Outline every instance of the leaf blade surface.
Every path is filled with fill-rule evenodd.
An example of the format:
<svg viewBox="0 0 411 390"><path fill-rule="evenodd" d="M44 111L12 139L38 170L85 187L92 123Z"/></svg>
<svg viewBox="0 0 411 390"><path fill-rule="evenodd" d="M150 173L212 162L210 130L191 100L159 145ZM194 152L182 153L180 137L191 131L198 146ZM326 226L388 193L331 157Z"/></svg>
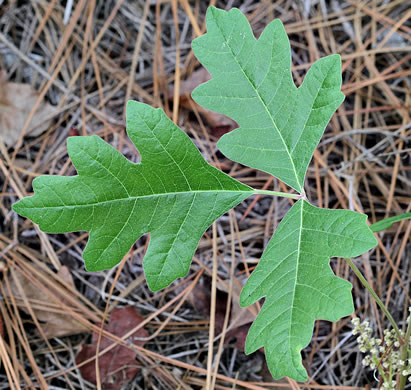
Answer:
<svg viewBox="0 0 411 390"><path fill-rule="evenodd" d="M68 138L68 152L79 175L71 177L41 176L33 181L35 195L24 199L12 206L15 211L39 224L41 230L51 233L61 233L75 231L90 231L90 238L83 255L88 271L96 271L110 268L118 263L141 235L150 232L150 241L143 265L149 287L153 290L159 290L178 278L186 275L194 252L203 233L214 220L253 193L251 188L242 184L208 164L186 134L167 118L163 111L138 102L129 102L127 108L127 133L141 153L141 163L134 164L98 136Z"/></svg>
<svg viewBox="0 0 411 390"><path fill-rule="evenodd" d="M230 159L272 174L301 193L307 168L309 163L327 124L337 107L342 103L344 96L341 92L341 61L338 55L328 56L317 61L308 72L302 85L296 89L291 72L291 55L289 42L284 28L280 20L275 20L266 27L257 41L246 18L238 9L232 9L228 12L210 7L207 13L207 33L193 41L193 50L196 56L212 75L212 79L196 88L192 94L195 101L206 108L229 116L239 124L238 128L220 138L218 148Z"/></svg>
<svg viewBox="0 0 411 390"><path fill-rule="evenodd" d="M311 205L304 200L298 200L282 221L268 244L258 265L244 286L240 298L240 306L249 306L263 297L267 298L256 320L251 326L246 343L246 354L251 353L264 346L269 368L274 378L285 376L301 381L307 380L307 374L301 363L301 350L307 346L311 339L315 319L335 321L353 312L353 306L350 283L338 277L333 273L329 264L330 257L351 257L358 256L376 245L376 239L366 223L366 216L347 210L338 210L320 209Z"/></svg>

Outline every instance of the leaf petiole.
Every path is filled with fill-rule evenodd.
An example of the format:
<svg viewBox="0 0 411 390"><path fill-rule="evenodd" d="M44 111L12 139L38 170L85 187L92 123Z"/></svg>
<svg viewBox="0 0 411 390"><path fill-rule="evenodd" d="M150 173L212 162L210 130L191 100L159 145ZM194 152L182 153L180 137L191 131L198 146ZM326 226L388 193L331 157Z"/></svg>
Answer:
<svg viewBox="0 0 411 390"><path fill-rule="evenodd" d="M255 190L254 188L253 192L254 194L259 195L268 195L282 197L294 199L298 200L302 198L302 195L300 194L292 194L281 192L272 191L266 190Z"/></svg>

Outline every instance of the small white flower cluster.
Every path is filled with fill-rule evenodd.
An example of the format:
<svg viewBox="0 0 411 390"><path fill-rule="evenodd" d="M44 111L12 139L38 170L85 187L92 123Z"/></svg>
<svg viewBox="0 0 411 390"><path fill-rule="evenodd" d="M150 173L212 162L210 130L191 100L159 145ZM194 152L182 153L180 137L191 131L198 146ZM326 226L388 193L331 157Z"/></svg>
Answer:
<svg viewBox="0 0 411 390"><path fill-rule="evenodd" d="M383 380L382 388L388 390L394 390L396 385L395 377L399 374L405 376L409 376L407 380L411 382L411 354L406 361L400 359L401 355L400 349L401 345L395 330L384 329L384 339L372 338L372 329L368 321L364 321L361 325L359 318L354 318L352 322L354 326L353 334L356 335L358 334L357 341L359 345L359 350L366 355L362 361L363 366L379 371ZM410 315L406 320L409 324ZM404 336L403 331L401 336ZM410 345L411 348L411 340Z"/></svg>
<svg viewBox="0 0 411 390"><path fill-rule="evenodd" d="M395 380L391 380L390 384L389 382L384 382L382 385L382 389L393 390L395 390L396 382Z"/></svg>

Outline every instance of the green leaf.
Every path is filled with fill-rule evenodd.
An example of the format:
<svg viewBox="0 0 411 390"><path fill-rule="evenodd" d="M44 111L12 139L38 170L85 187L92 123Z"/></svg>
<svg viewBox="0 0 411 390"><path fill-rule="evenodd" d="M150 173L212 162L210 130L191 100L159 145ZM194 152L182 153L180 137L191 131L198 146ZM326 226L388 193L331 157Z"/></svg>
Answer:
<svg viewBox="0 0 411 390"><path fill-rule="evenodd" d="M192 46L196 56L212 75L212 79L196 88L192 94L193 98L205 108L225 114L237 121L239 128L223 136L219 141L217 147L230 159L272 174L299 192L303 191L304 178L311 158L329 120L337 108L344 101L344 96L341 92L341 60L339 55L333 55L317 60L308 72L302 85L298 88L294 84L291 71L291 61L290 46L285 30L280 20L275 20L266 27L257 41L246 18L238 9L232 9L228 12L209 7L206 18L207 33L193 41Z"/></svg>
<svg viewBox="0 0 411 390"><path fill-rule="evenodd" d="M387 218L379 221L371 225L370 228L373 232L379 232L389 228L394 223L401 222L399 221L411 219L411 212L407 212L409 213L404 213L399 215Z"/></svg>
<svg viewBox="0 0 411 390"><path fill-rule="evenodd" d="M150 243L144 259L144 269L149 287L153 290L164 288L174 280L187 274L194 252L203 233L213 221L253 193L251 188L240 183L208 164L187 135L168 119L164 112L141 103L130 101L127 106L127 133L141 153L141 164L134 164L97 136L68 138L68 152L79 175L74 177L44 176L36 178L33 183L35 195L22 200L12 206L15 211L37 223L43 231L53 233L80 231L90 231L90 238L83 255L88 271L97 271L110 268L119 263L130 248L141 235L150 231Z"/></svg>
<svg viewBox="0 0 411 390"><path fill-rule="evenodd" d="M264 346L269 368L274 378L286 376L302 381L307 380L307 374L301 363L301 350L310 343L315 319L334 321L353 313L353 306L350 283L334 275L329 264L330 257L352 257L360 255L376 245L377 241L366 223L367 216L346 210L319 209L300 199L283 219L269 243L258 265L243 288L240 298L240 306L249 306L262 297L267 298L257 318L251 327L246 342L246 354L251 353Z"/></svg>

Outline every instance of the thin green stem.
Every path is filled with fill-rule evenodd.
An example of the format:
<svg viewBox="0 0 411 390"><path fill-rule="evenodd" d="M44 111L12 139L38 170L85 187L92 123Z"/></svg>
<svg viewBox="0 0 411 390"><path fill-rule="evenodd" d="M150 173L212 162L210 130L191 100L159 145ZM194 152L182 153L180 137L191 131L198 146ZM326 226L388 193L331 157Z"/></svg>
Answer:
<svg viewBox="0 0 411 390"><path fill-rule="evenodd" d="M345 258L345 260L364 286L368 290L387 317L396 333L399 341L402 342L402 337L399 329L397 325L387 308L369 284L358 268L352 261L350 258Z"/></svg>
<svg viewBox="0 0 411 390"><path fill-rule="evenodd" d="M375 357L372 357L372 359L374 363L377 368L377 369L383 380L383 384L384 383L388 382L384 371L381 365L379 360Z"/></svg>
<svg viewBox="0 0 411 390"><path fill-rule="evenodd" d="M401 360L405 362L407 361L409 350L409 345L411 338L411 318L410 319L404 339L404 343L401 348ZM400 376L399 389L400 390L404 390L406 384L407 378L408 377L401 374ZM406 313L411 317L411 313Z"/></svg>
<svg viewBox="0 0 411 390"><path fill-rule="evenodd" d="M297 200L302 198L303 197L299 194L292 194L281 192L272 191L266 190L258 190L254 189L253 191L255 194L266 195L277 196L282 197L295 199Z"/></svg>

